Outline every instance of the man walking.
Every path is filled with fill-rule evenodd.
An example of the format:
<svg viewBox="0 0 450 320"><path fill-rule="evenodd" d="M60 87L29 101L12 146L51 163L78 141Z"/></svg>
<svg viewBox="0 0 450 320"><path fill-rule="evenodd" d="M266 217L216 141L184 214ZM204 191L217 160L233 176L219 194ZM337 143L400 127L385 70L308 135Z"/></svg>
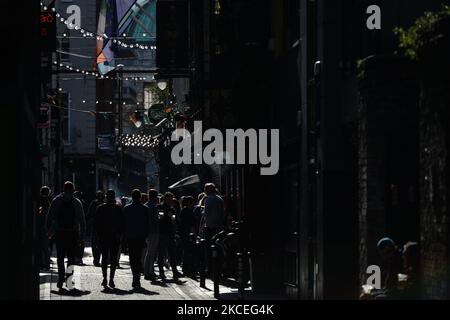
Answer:
<svg viewBox="0 0 450 320"><path fill-rule="evenodd" d="M190 234L193 233L195 234L198 224L195 218L194 213L194 209L195 201L192 196L186 196L182 198L182 209L180 213L179 224L179 228L178 230L180 234L183 253L182 254L182 271L184 275L193 275L193 250L190 239Z"/></svg>
<svg viewBox="0 0 450 320"><path fill-rule="evenodd" d="M182 276L177 270L176 259L175 228L176 211L172 204L174 196L171 192L166 192L164 195L164 199L162 204L157 207L158 211L163 213L159 220L159 237L158 260L159 275L161 279L165 280L166 278L164 272L164 258L167 251L173 275L174 280Z"/></svg>
<svg viewBox="0 0 450 320"><path fill-rule="evenodd" d="M127 240L129 251L129 256L131 268L133 275L132 288L137 289L141 287L140 282L142 263L142 250L145 246L145 240L148 235L148 228L149 224L148 219L148 208L141 203L141 192L138 188L132 191L132 203L124 207L124 234Z"/></svg>
<svg viewBox="0 0 450 320"><path fill-rule="evenodd" d="M147 238L147 246L145 255L144 266L144 276L146 280L155 281L156 277L154 270L154 264L156 257L158 247L159 235L159 216L157 208L158 200L158 190L151 189L148 193L148 201L146 205L149 209L148 215L149 219L149 234Z"/></svg>
<svg viewBox="0 0 450 320"><path fill-rule="evenodd" d="M77 248L77 252L75 257L75 261L77 265L81 266L85 265L83 261L85 247L84 244L84 239L85 241L84 237L80 243L79 247ZM83 212L86 213L86 202L85 204L83 193L80 191L76 190L73 194L75 198L79 200L82 204Z"/></svg>
<svg viewBox="0 0 450 320"><path fill-rule="evenodd" d="M96 233L93 226L93 222L97 207L103 204L105 196L102 190L98 190L96 193L96 198L91 202L89 206L87 218L91 231L91 245L92 249L93 261L94 266L100 266L100 260L101 252L97 234Z"/></svg>
<svg viewBox="0 0 450 320"><path fill-rule="evenodd" d="M68 181L64 183L63 192L54 199L50 206L46 224L50 236L54 236L57 252L58 278L57 287L61 289L65 280L65 271L64 260L67 255L68 261L68 266L74 265L74 260L79 243L84 238L85 230L85 221L84 214L81 202L73 196L74 185Z"/></svg>
<svg viewBox="0 0 450 320"><path fill-rule="evenodd" d="M119 248L123 224L122 208L116 204L114 190L108 190L106 196L106 203L99 206L94 218L94 229L98 237L101 250L102 261L101 263L103 278L102 286L107 287L107 275L108 263L110 263L110 276L109 285L111 288L115 288L114 277L117 265L117 256Z"/></svg>

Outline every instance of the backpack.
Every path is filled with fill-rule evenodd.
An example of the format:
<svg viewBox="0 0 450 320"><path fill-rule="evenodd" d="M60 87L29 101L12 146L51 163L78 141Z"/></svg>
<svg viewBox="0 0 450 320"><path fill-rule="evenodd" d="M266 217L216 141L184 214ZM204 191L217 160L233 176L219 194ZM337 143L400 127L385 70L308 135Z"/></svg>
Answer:
<svg viewBox="0 0 450 320"><path fill-rule="evenodd" d="M62 204L59 211L57 218L57 224L60 229L67 230L74 230L75 228L75 205L73 199L69 201L62 201Z"/></svg>

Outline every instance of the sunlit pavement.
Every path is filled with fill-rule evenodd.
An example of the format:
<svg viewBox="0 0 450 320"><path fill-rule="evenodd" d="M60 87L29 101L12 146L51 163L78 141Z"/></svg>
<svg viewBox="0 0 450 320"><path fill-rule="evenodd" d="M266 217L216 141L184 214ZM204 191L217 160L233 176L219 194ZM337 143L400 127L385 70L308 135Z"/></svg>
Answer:
<svg viewBox="0 0 450 320"><path fill-rule="evenodd" d="M75 290L69 291L64 284L63 290L59 290L56 285L57 281L57 274L56 257L52 257L52 263L50 271L41 271L40 276L40 299L43 300L214 300L213 289L213 283L208 278L206 281L206 288L200 288L198 281L185 277L181 278L176 282L172 280L172 272L166 269L167 282L161 282L159 279L155 282L146 281L142 276L141 281L142 290L134 291L131 286L132 276L128 256L122 254L120 263L121 269L117 269L115 279L116 289L106 289L101 286L102 278L101 268L93 266L93 261L91 253L91 248L86 248L83 262L87 265L74 267L73 281ZM231 293L235 290L220 285L220 293L226 295Z"/></svg>

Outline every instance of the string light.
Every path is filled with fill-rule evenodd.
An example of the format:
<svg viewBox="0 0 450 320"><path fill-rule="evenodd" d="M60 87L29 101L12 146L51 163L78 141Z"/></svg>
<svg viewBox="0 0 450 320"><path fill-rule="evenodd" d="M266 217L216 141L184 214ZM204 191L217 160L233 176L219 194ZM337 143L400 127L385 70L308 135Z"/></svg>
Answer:
<svg viewBox="0 0 450 320"><path fill-rule="evenodd" d="M147 135L143 134L126 134L119 137L118 141L119 145L130 147L151 148L155 148L162 142L164 142L164 145L167 146L167 142L170 143L170 140L164 139L165 134L159 134L156 136ZM88 114L92 116L101 116L105 119L115 116L119 113L115 112L109 112L90 110L76 109L76 108L60 106L52 103L42 103L43 107L44 106L52 107L60 109L68 110L72 112L78 112Z"/></svg>
<svg viewBox="0 0 450 320"><path fill-rule="evenodd" d="M112 37L105 34L101 35L91 32L87 31L79 26L68 22L68 20L64 18L61 14L55 11L55 8L52 8L52 11L56 13L57 21L81 33L83 37L88 38L95 38L99 41L112 39L113 43L118 45L124 48L138 49L147 50L156 50L156 46L152 45L148 46L149 45L144 45L137 42L134 44L126 43L120 39L126 38L126 34L124 32L123 37ZM48 8L41 1L41 8L46 12ZM63 37L67 37L67 33L63 33ZM143 33L142 36L147 37L147 33Z"/></svg>
<svg viewBox="0 0 450 320"><path fill-rule="evenodd" d="M107 104L112 105L115 103L117 103L117 101L111 100L95 100L95 103L96 105L101 104ZM134 103L129 103L125 101L122 101L122 105L129 107L130 108L134 108L132 107L138 108L141 104L140 102ZM87 105L85 104L90 104L92 103L84 99L82 100L77 100L71 99L71 102L75 104L80 104ZM63 88L59 88L58 91L64 91L64 89Z"/></svg>
<svg viewBox="0 0 450 320"><path fill-rule="evenodd" d="M160 141L157 137L153 137L149 135L139 135L131 134L133 135L125 134L127 135L123 135L119 138L119 142L122 146L133 147L154 148L159 145Z"/></svg>
<svg viewBox="0 0 450 320"><path fill-rule="evenodd" d="M107 79L116 80L119 78L113 76L103 75L97 72L79 69L80 68L75 68L71 65L62 63L59 63L59 66L68 70L85 75L93 76L97 78L98 79L105 80ZM140 77L134 76L132 77L127 77L123 80L128 81L141 81L152 80L153 78L152 76L151 78L145 77ZM54 60L53 64L57 66L58 66L58 62Z"/></svg>
<svg viewBox="0 0 450 320"><path fill-rule="evenodd" d="M53 104L47 103L42 103L43 106L53 107L55 108L67 110L75 112L86 113L94 116L101 115L104 117L107 117L118 114L114 112L101 112L93 110L85 110L73 108L65 107Z"/></svg>

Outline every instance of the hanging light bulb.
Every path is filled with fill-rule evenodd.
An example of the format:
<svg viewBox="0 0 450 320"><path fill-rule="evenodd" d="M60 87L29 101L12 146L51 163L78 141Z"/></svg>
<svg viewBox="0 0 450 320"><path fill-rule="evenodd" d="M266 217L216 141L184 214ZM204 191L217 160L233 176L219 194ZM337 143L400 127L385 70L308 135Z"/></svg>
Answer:
<svg viewBox="0 0 450 320"><path fill-rule="evenodd" d="M219 0L215 0L214 9L214 14L216 15L220 15L221 11L221 6Z"/></svg>
<svg viewBox="0 0 450 320"><path fill-rule="evenodd" d="M167 82L165 81L158 81L157 84L158 88L163 91L167 88Z"/></svg>

